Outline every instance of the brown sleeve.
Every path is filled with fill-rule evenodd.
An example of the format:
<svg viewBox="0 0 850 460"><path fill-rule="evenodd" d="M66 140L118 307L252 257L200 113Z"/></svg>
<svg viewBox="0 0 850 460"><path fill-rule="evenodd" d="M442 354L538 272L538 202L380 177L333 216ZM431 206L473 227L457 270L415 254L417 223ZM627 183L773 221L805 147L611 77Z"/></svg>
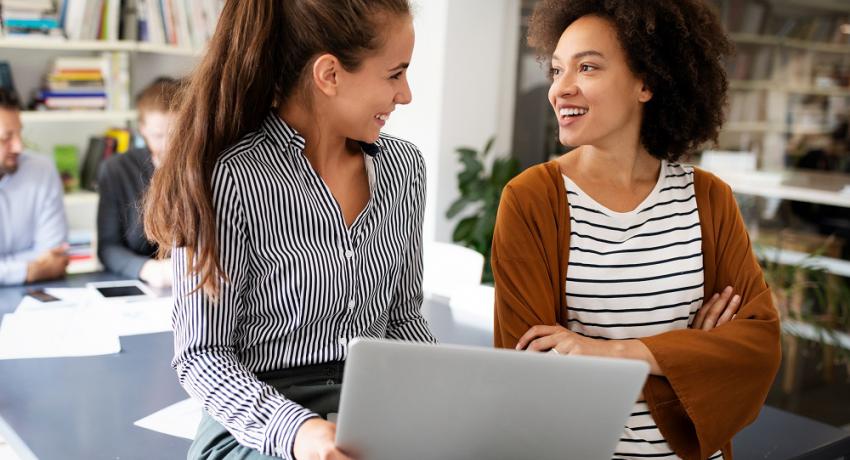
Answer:
<svg viewBox="0 0 850 460"><path fill-rule="evenodd" d="M530 199L521 199L510 183L503 191L497 216L492 247L491 262L495 283L494 346L502 348L513 348L524 333L532 326L542 324L551 325L556 324L557 300L557 288L551 281L558 268L556 250L545 247L545 241L556 241L553 225L537 225L535 214L540 208L534 206Z"/></svg>
<svg viewBox="0 0 850 460"><path fill-rule="evenodd" d="M695 433L699 449L699 458L706 458L729 442L733 436L757 417L778 369L780 360L780 327L778 314L758 263L753 253L750 240L731 190L725 183L715 180L709 189L708 198L712 207L715 248L713 260L705 260L705 270L715 269L713 274L706 273L706 279L712 276L718 289L731 285L742 297L742 304L735 320L707 332L688 328L641 339L654 355L679 402L656 401L661 407L681 405L693 427L671 426L684 421L665 416L662 408L656 416L657 425L674 448L676 433ZM680 444L682 451L693 451L694 446Z"/></svg>

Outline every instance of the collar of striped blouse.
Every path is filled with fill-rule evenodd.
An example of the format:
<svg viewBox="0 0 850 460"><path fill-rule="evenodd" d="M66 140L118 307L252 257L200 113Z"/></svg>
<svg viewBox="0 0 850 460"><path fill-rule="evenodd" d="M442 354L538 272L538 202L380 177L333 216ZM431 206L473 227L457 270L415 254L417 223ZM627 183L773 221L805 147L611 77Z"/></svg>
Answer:
<svg viewBox="0 0 850 460"><path fill-rule="evenodd" d="M381 140L379 139L374 143L369 143L358 141L358 142L363 152L372 157L377 156L382 150Z"/></svg>
<svg viewBox="0 0 850 460"><path fill-rule="evenodd" d="M263 128L266 132L269 135L279 143L281 147L285 149L290 142L294 142L297 147L303 149L306 143L303 137L274 111L271 111L264 123ZM380 138L374 143L370 143L357 141L363 152L372 157L377 156L383 149L383 144Z"/></svg>

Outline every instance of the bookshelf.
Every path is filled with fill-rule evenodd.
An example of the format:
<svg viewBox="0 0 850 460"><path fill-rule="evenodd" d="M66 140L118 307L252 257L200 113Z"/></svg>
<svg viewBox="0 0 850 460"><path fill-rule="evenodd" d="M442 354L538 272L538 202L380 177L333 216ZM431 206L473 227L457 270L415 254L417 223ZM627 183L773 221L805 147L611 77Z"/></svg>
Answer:
<svg viewBox="0 0 850 460"><path fill-rule="evenodd" d="M806 221L796 215L790 202L806 203L826 209L850 209L850 176L837 172L810 172L795 169L807 153L825 149L835 153L839 143L833 139L835 131L850 118L850 0L714 0L736 52L726 63L729 80L729 98L727 118L719 137L719 150L748 152L755 155L758 170L745 172L715 171L741 197L749 228L780 226L821 238L818 220ZM834 257L814 257L802 251L766 247L761 250L782 264L795 265L804 260L813 261L835 275L850 277L850 261ZM850 244L848 235L838 234L845 244ZM850 149L849 137L844 147ZM848 150L837 155L850 155ZM752 212L747 216L747 205Z"/></svg>
<svg viewBox="0 0 850 460"><path fill-rule="evenodd" d="M736 48L736 54L726 63L730 89L726 124L720 135L720 149L756 152L760 170L782 170L796 163L800 155L816 143L821 143L850 116L850 2L839 0L714 0L725 26Z"/></svg>
<svg viewBox="0 0 850 460"><path fill-rule="evenodd" d="M818 42L814 41L766 35L743 33L730 33L729 35L732 41L738 44L769 45L774 46L779 46L826 53L850 53L850 45Z"/></svg>

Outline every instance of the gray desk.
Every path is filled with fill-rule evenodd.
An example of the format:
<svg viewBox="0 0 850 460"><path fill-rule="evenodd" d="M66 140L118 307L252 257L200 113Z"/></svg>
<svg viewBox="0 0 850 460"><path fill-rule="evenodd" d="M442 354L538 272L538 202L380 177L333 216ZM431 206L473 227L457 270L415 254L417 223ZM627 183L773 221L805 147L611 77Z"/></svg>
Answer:
<svg viewBox="0 0 850 460"><path fill-rule="evenodd" d="M184 459L190 441L161 434L134 426L133 422L162 408L186 398L186 394L179 385L169 361L173 351L171 333L121 337L122 351L118 354L92 357L13 360L0 360L0 427L2 435L23 460L37 458L45 460L58 459ZM25 292L24 287L0 288L0 314L12 312ZM82 286L87 282L120 279L110 274L72 276L66 282L48 283L38 286Z"/></svg>
<svg viewBox="0 0 850 460"><path fill-rule="evenodd" d="M17 360L0 360L0 433L23 459L144 459L171 460L184 459L190 441L135 427L132 422L186 397L169 365L172 352L171 333L161 333L121 338L122 350L119 354L96 357ZM833 460L843 455L850 455L850 436L839 429L766 406L757 421L735 438L736 460L759 459ZM490 338L486 333L454 323L447 306L440 301L428 301L423 310L438 338L443 342L469 345L490 346ZM25 292L24 287L0 288L0 314L12 312ZM80 286L90 281L117 279L107 274L73 276L52 286Z"/></svg>

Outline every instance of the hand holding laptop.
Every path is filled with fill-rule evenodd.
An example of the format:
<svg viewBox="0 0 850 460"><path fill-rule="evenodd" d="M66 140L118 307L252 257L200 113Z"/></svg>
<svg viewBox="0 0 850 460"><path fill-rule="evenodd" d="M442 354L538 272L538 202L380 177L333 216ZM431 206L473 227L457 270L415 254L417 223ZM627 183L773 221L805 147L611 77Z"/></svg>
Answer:
<svg viewBox="0 0 850 460"><path fill-rule="evenodd" d="M297 460L354 460L341 452L335 445L336 429L336 425L320 418L314 418L308 420L301 425L296 434L293 450L294 455Z"/></svg>

